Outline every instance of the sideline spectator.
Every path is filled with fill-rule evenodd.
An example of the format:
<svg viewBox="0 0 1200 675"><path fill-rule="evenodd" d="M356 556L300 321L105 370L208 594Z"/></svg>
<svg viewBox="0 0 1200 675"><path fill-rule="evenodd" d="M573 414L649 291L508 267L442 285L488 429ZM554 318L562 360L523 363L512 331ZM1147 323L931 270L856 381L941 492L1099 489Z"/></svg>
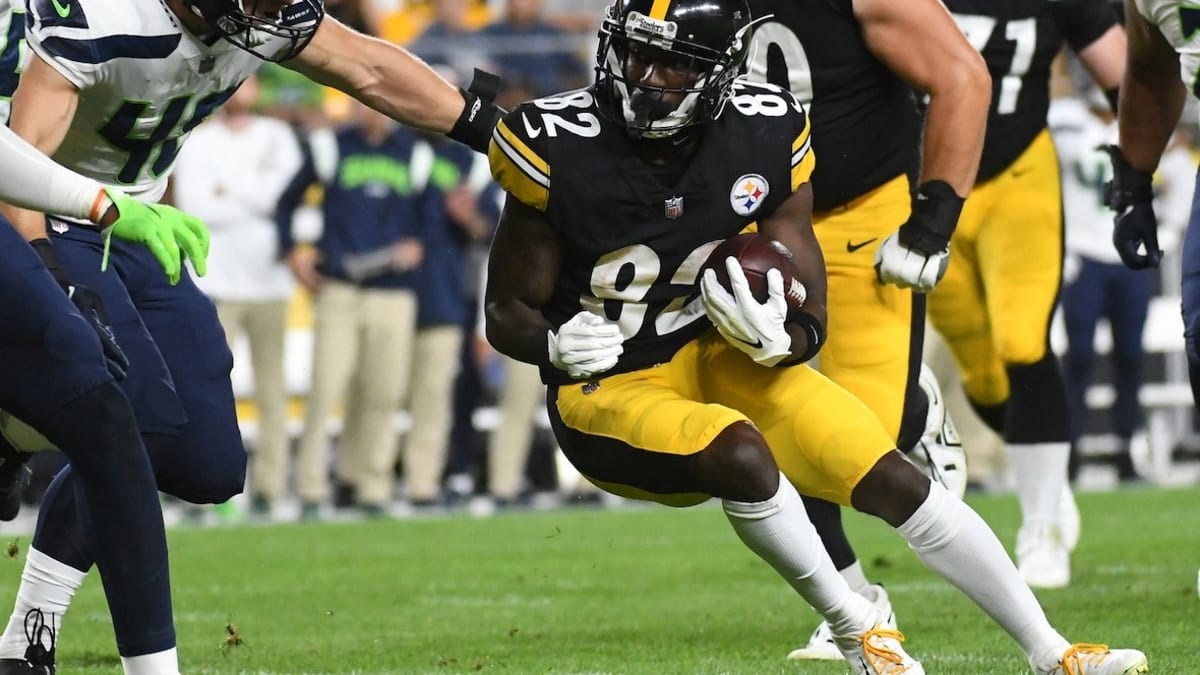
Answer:
<svg viewBox="0 0 1200 675"><path fill-rule="evenodd" d="M542 0L507 0L504 17L481 29L479 35L485 38L490 57L505 78L517 78L527 83L535 97L563 91L585 84L587 72L577 51L579 42L574 35L565 32L545 20L542 14Z"/></svg>
<svg viewBox="0 0 1200 675"><path fill-rule="evenodd" d="M196 279L197 284L213 301L231 347L242 334L249 340L255 400L258 410L258 432L250 467L250 491L253 514L268 516L272 505L284 495L288 470L288 449L284 363L286 312L294 288L287 267L280 261L273 215L282 192L301 164L301 154L294 133L284 122L254 113L260 92L257 79L251 76L212 120L198 127L179 155L174 181L174 198L181 208L207 221L212 236L207 275Z"/></svg>
<svg viewBox="0 0 1200 675"><path fill-rule="evenodd" d="M355 121L335 131L316 132L310 137L308 158L282 198L277 219L284 252L295 276L315 297L313 376L300 445L298 486L302 519L315 519L328 492L326 423L340 400L343 404L343 426L337 458L338 481L352 487L357 504L367 516L383 515L392 498L392 475L397 453L396 413L407 392L417 310L413 270L422 262L421 223L410 167L417 139L415 133L356 102ZM323 232L314 247L292 245L291 217L306 190L315 183L323 187Z"/></svg>
<svg viewBox="0 0 1200 675"><path fill-rule="evenodd" d="M432 138L426 148L429 152L428 170L414 165L414 174L428 173L422 216L424 220L422 243L426 254L416 277L418 304L418 330L412 358L411 428L404 442L405 491L411 504L417 508L438 505L441 495L441 482L446 463L452 414L454 381L460 369L464 330L470 318L471 304L466 286L468 271L468 248L473 242L487 241L499 212L485 207L494 200L480 195L488 188L495 190L486 158L460 145Z"/></svg>

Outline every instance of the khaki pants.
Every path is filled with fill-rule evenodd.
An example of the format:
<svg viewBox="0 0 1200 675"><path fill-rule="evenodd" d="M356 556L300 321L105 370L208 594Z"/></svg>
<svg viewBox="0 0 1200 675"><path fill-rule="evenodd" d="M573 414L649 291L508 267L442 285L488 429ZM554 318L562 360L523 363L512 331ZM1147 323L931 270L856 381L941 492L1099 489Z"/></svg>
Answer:
<svg viewBox="0 0 1200 675"><path fill-rule="evenodd" d="M453 404L453 384L460 367L463 331L458 325L428 327L418 331L412 356L412 383L409 408L412 424L404 443L403 462L407 497L411 500L426 501L438 498L441 491L441 479L447 456Z"/></svg>
<svg viewBox="0 0 1200 675"><path fill-rule="evenodd" d="M250 468L250 492L273 501L283 497L288 473L288 448L284 359L287 300L255 302L225 301L215 301L219 320L224 328L228 343L232 345L241 333L247 337L250 349L254 388L254 398L258 411L258 440L253 450Z"/></svg>
<svg viewBox="0 0 1200 675"><path fill-rule="evenodd" d="M501 355L505 365L505 383L499 404L500 410L500 423L489 436L488 455L489 494L499 499L512 499L518 496L523 480L525 467L532 439L535 413L545 402L545 389L536 366L517 361Z"/></svg>
<svg viewBox="0 0 1200 675"><path fill-rule="evenodd" d="M396 414L408 388L412 349L415 333L417 302L413 291L389 289L361 289L348 283L326 280L315 301L314 353L312 384L306 408L304 430L300 443L298 493L303 502L319 502L328 495L326 422L339 402L343 402L343 430L337 458L338 478L355 487L359 503L383 505L392 499L393 469L397 453Z"/></svg>

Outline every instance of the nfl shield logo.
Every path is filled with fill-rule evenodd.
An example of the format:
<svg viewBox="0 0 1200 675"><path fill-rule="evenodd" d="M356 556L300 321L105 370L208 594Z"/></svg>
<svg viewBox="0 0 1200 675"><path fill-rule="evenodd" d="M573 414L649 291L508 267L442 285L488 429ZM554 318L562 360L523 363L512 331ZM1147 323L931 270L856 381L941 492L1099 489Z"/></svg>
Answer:
<svg viewBox="0 0 1200 675"><path fill-rule="evenodd" d="M679 218L683 212L683 197L673 197L665 200L665 214L667 218L673 220Z"/></svg>

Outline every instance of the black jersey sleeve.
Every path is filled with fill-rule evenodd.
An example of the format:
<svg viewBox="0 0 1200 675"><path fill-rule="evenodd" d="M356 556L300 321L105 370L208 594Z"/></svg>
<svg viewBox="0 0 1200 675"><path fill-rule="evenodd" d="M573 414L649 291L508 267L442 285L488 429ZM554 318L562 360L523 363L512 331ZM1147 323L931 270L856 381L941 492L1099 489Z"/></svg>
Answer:
<svg viewBox="0 0 1200 675"><path fill-rule="evenodd" d="M1119 19L1113 5L1106 0L1058 0L1051 3L1060 32L1071 47L1076 51L1082 50L1098 39L1112 27L1119 25Z"/></svg>
<svg viewBox="0 0 1200 675"><path fill-rule="evenodd" d="M547 135L542 133L540 123L529 120L532 114L536 120L536 111L531 111L531 104L526 103L513 110L500 121L493 132L488 154L492 174L501 187L508 193L525 204L544 212L548 207L550 191L550 168L548 158Z"/></svg>

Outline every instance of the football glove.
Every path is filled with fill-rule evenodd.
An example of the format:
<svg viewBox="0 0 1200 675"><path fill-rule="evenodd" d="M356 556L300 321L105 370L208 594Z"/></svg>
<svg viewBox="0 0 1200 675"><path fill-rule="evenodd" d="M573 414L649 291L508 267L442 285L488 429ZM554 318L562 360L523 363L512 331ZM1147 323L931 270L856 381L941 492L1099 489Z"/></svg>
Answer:
<svg viewBox="0 0 1200 675"><path fill-rule="evenodd" d="M875 267L879 281L923 293L931 291L945 274L949 260L949 243L960 213L964 200L956 194L951 186L943 181L933 180L922 185L915 197L909 219L876 250Z"/></svg>
<svg viewBox="0 0 1200 675"><path fill-rule="evenodd" d="M1143 269L1157 266L1164 255L1157 241L1157 220L1153 208L1152 173L1138 170L1131 166L1117 145L1104 145L1099 148L1109 155L1113 169L1113 179L1104 185L1104 201L1116 214L1114 218L1113 244L1125 265L1132 269ZM1145 253L1138 253L1144 246Z"/></svg>
<svg viewBox="0 0 1200 675"><path fill-rule="evenodd" d="M614 367L623 351L624 338L617 324L588 311L581 311L560 327L557 333L548 330L548 348L550 362L557 368L566 372L573 379L587 379L607 371Z"/></svg>
<svg viewBox="0 0 1200 675"><path fill-rule="evenodd" d="M776 269L769 270L767 276L768 300L760 304L754 297L740 264L732 256L725 259L732 294L722 286L713 269L706 269L700 283L702 304L708 316L721 334L730 344L747 354L759 365L773 366L791 354L791 338L784 324L789 311L781 272Z"/></svg>
<svg viewBox="0 0 1200 675"><path fill-rule="evenodd" d="M71 284L64 289L68 296L99 338L108 370L118 382L124 379L130 364L112 329L106 309L99 294L89 288L76 284Z"/></svg>
<svg viewBox="0 0 1200 675"><path fill-rule="evenodd" d="M209 247L209 234L205 225L198 219L169 206L157 204L145 204L115 189L105 189L118 212L118 219L104 232L124 241L143 245L149 249L162 267L172 285L178 284L181 276L181 251L192 263L197 275L204 276L206 272L206 258ZM108 267L106 255L104 268Z"/></svg>
<svg viewBox="0 0 1200 675"><path fill-rule="evenodd" d="M50 241L44 237L29 242L51 275L75 306L84 319L99 337L108 370L116 380L123 380L129 366L128 359L121 348L110 325L106 309L100 296L89 288L72 282L59 260Z"/></svg>

